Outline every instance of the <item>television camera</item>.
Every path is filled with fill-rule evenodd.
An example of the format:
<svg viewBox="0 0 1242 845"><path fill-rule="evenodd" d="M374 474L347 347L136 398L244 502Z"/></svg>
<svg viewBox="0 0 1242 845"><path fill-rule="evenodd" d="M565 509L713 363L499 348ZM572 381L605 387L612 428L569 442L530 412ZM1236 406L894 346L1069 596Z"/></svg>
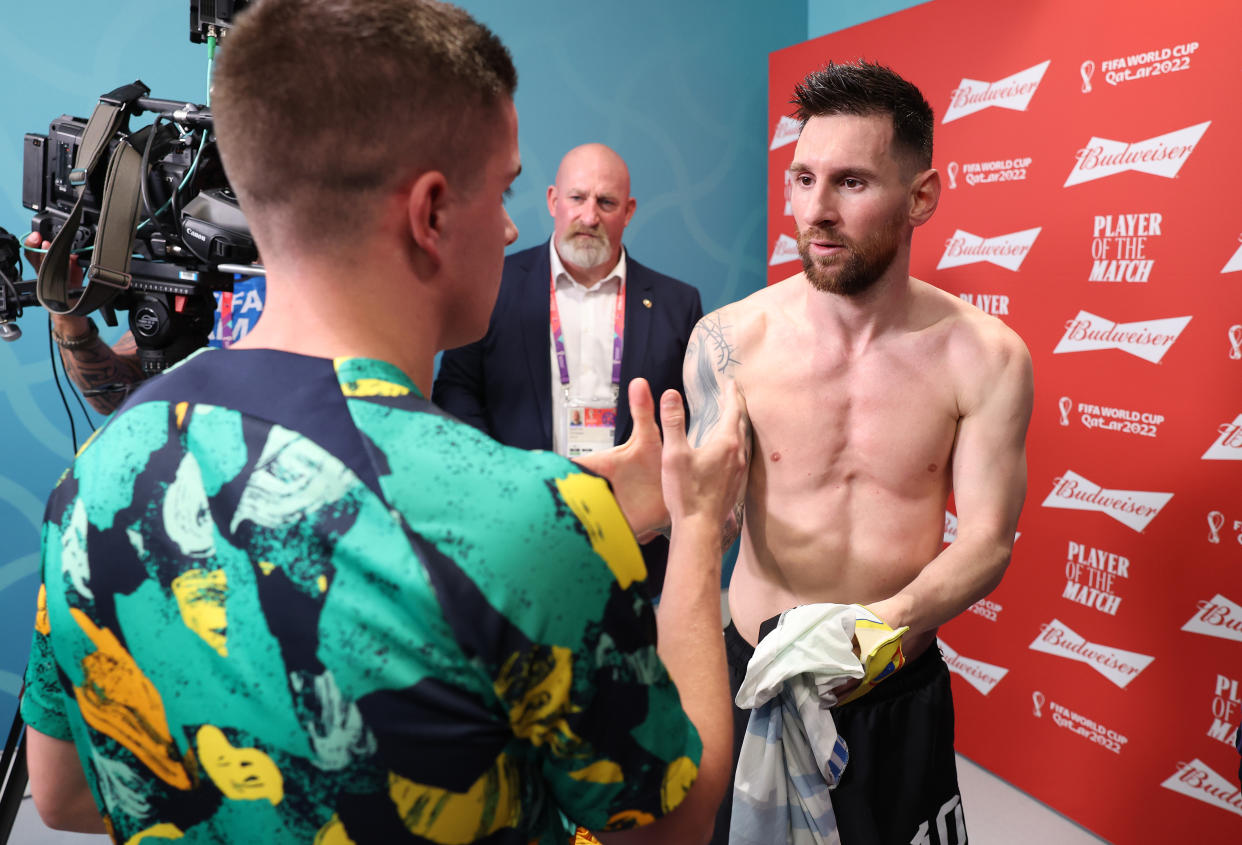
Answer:
<svg viewBox="0 0 1242 845"><path fill-rule="evenodd" d="M34 213L30 228L50 243L35 282L19 281L20 262L14 267L10 258L18 249L15 236L0 232L0 339L15 340L21 333L15 322L25 306L40 305L51 313L83 315L99 310L108 325L117 326L116 310L125 310L144 373L156 374L206 344L214 321L215 293L231 291L235 274L262 274L254 241L218 158L208 106L150 97L150 89L139 80L102 95L90 119L64 115L52 121L46 134L25 135L22 203ZM246 0L190 0L192 42L221 36ZM153 123L131 132L129 120L146 112L154 115Z"/></svg>

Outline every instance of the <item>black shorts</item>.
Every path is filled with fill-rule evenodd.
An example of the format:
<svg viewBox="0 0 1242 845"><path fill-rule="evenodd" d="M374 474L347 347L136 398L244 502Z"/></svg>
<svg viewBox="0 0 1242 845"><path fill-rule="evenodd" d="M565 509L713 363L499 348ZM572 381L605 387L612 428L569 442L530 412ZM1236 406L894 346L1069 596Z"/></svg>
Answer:
<svg viewBox="0 0 1242 845"><path fill-rule="evenodd" d="M932 647L865 696L832 710L837 729L848 745L849 761L839 784L832 792L832 803L843 845L961 845L967 841L953 749L954 723L949 674L938 648ZM736 696L753 650L731 623L724 631L732 695ZM712 845L727 845L733 795L729 789L718 815ZM734 775L750 713L734 706ZM774 628L776 616L761 625L761 637Z"/></svg>

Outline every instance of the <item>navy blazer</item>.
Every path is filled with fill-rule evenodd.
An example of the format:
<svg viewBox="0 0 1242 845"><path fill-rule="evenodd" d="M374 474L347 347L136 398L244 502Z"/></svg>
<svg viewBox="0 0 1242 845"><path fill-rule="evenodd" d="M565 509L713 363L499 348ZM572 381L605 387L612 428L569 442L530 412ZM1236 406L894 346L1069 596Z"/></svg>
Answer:
<svg viewBox="0 0 1242 845"><path fill-rule="evenodd" d="M549 289L551 269L548 243L507 256L498 296L486 335L480 341L444 352L432 392L432 402L459 419L478 428L505 445L529 449L552 449L551 372ZM681 368L690 334L703 313L698 289L648 268L627 256L627 284L621 374L615 443L624 443L633 428L625 386L635 377L647 377L655 400L669 387L684 393Z"/></svg>
<svg viewBox="0 0 1242 845"><path fill-rule="evenodd" d="M551 373L549 291L551 270L548 242L506 257L497 300L486 335L480 341L444 352L431 394L434 404L510 447L551 450L552 446ZM633 428L626 387L634 377L648 379L655 402L670 387L684 394L682 367L687 342L703 311L697 288L647 268L627 255L625 321L615 443L627 440ZM660 592L668 546L662 537L642 547L653 594Z"/></svg>

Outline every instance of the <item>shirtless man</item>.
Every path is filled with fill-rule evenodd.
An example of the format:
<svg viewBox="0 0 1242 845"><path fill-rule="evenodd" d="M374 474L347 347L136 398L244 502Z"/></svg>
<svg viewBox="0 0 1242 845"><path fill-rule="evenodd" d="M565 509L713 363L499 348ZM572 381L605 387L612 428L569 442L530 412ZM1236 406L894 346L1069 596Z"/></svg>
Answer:
<svg viewBox="0 0 1242 845"><path fill-rule="evenodd" d="M725 634L735 695L765 621L794 606L824 602L865 605L892 628L909 627L903 638L905 667L865 696L833 710L838 730L849 745L849 763L832 799L842 843L939 842L938 827L952 843L965 841L952 745L953 718L947 668L934 645L938 627L996 588L1006 567L1026 486L1024 441L1032 404L1031 357L1019 337L999 320L909 274L911 236L936 210L942 183L931 165L933 112L917 88L883 66L831 65L806 77L794 93L803 127L790 169L793 180L791 202L804 271L704 317L690 341L684 372L694 440L715 428L723 383L732 379L745 397L753 435L748 481L741 506L741 549L728 591L732 621ZM954 492L959 539L941 552L946 497ZM713 842L726 842L730 800L725 800ZM740 746L748 711L736 712L735 741Z"/></svg>

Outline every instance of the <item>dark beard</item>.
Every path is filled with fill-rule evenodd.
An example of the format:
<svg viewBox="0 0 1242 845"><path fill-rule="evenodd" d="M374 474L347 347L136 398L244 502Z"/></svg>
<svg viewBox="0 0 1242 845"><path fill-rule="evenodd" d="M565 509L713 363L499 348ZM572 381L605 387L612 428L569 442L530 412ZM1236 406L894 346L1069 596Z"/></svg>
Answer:
<svg viewBox="0 0 1242 845"><path fill-rule="evenodd" d="M874 285L890 267L897 254L901 242L899 232L904 216L896 218L858 244L828 230L811 227L798 233L797 247L807 280L816 290L849 297L860 295ZM843 259L839 257L830 262L813 258L809 251L810 240L832 240L843 245L848 251Z"/></svg>

